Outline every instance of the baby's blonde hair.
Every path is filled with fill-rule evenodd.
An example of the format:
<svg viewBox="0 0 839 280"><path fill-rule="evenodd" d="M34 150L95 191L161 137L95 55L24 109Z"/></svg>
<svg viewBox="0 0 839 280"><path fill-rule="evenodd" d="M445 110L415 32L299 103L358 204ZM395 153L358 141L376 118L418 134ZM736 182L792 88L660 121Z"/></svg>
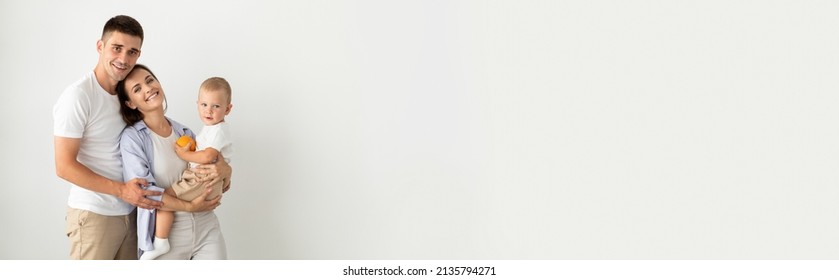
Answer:
<svg viewBox="0 0 839 280"><path fill-rule="evenodd" d="M212 77L207 79L201 84L200 89L206 91L221 91L226 94L228 103L231 103L232 99L232 90L228 82L224 78L218 77Z"/></svg>

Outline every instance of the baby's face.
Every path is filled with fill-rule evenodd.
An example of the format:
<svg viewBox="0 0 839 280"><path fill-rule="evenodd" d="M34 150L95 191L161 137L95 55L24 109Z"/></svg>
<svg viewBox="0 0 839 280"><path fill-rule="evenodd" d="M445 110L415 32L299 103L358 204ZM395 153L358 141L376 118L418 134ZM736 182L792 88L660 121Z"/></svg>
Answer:
<svg viewBox="0 0 839 280"><path fill-rule="evenodd" d="M228 101L227 95L223 92L218 90L205 90L201 89L199 93L199 97L197 103L199 116L205 125L214 125L224 121L224 117L230 112L231 105Z"/></svg>

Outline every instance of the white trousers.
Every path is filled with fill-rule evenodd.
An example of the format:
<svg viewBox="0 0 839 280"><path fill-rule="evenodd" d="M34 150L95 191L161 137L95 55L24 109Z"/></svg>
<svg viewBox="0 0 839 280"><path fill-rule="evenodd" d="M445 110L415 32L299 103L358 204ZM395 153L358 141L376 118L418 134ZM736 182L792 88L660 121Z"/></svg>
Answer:
<svg viewBox="0 0 839 280"><path fill-rule="evenodd" d="M170 251L156 258L158 260L223 260L227 259L227 254L225 242L220 227L219 221L213 211L192 213L186 212L175 212L175 217L169 237Z"/></svg>

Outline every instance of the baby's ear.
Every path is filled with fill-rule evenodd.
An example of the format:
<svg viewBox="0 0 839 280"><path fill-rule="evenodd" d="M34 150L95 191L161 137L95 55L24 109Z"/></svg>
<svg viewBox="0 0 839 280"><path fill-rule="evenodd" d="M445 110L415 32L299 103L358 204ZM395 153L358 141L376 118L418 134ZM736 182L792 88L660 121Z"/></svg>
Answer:
<svg viewBox="0 0 839 280"><path fill-rule="evenodd" d="M233 105L234 104L228 104L225 114L226 115L230 113L232 109Z"/></svg>

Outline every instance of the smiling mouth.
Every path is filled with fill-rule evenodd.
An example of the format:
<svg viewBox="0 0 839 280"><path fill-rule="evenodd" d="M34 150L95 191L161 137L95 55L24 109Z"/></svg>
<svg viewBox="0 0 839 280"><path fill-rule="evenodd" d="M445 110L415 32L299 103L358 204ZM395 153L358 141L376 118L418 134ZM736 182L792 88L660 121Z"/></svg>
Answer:
<svg viewBox="0 0 839 280"><path fill-rule="evenodd" d="M147 101L148 101L156 97L157 95L158 97L158 93L155 93L149 96L149 97L144 100Z"/></svg>
<svg viewBox="0 0 839 280"><path fill-rule="evenodd" d="M118 69L122 71L124 71L128 69L129 68L124 65L125 64L120 64L112 63L113 66Z"/></svg>

